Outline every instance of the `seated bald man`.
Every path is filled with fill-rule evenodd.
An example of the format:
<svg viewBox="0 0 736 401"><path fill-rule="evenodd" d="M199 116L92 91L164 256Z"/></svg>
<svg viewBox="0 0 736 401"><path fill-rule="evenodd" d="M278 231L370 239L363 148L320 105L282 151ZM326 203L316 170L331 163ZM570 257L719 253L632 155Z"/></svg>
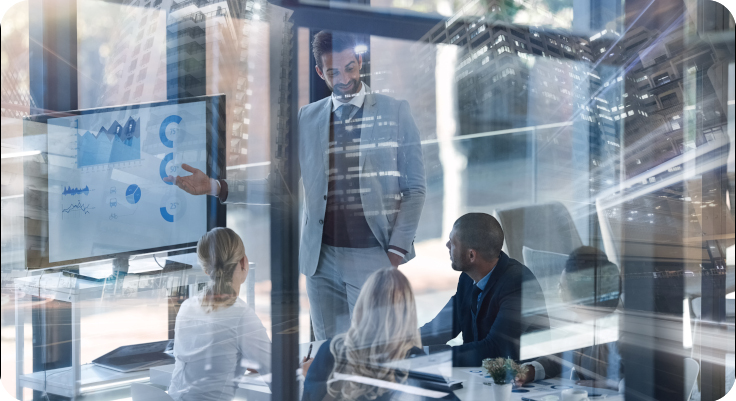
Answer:
<svg viewBox="0 0 736 401"><path fill-rule="evenodd" d="M447 246L449 250L453 269L461 272L456 293L436 317L421 328L422 343L433 351L444 348L446 343L462 332L463 344L452 348L454 366L480 366L484 358L509 357L518 361L520 357L520 340L522 335L536 331L549 329L549 320L541 288L533 273L521 263L508 257L502 250L504 234L499 222L493 217L484 213L469 213L459 218L454 224Z"/></svg>

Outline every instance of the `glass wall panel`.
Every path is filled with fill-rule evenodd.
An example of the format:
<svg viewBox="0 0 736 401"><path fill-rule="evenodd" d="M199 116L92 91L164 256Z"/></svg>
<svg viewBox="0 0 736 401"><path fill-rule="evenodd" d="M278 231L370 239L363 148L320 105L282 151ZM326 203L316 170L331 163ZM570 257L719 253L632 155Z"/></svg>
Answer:
<svg viewBox="0 0 736 401"><path fill-rule="evenodd" d="M734 18L725 7L711 1L458 1L290 2L191 0L34 0L15 2L2 17L2 385L16 399L216 399L389 400L410 399L513 400L718 400L734 386Z"/></svg>

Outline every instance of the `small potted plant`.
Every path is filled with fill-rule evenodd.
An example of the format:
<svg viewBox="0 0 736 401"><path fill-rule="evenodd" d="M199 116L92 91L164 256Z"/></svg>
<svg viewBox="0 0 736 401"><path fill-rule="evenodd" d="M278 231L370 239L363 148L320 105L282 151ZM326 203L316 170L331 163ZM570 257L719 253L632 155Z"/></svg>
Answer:
<svg viewBox="0 0 736 401"><path fill-rule="evenodd" d="M508 401L510 398L515 377L520 374L526 374L527 367L518 364L509 358L504 359L499 357L493 359L489 358L482 360L482 367L492 380L495 401Z"/></svg>

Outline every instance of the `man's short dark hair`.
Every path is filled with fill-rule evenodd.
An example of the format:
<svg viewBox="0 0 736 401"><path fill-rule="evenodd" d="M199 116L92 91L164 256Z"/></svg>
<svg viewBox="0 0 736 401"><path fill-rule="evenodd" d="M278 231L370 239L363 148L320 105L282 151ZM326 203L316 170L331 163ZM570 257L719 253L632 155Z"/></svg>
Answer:
<svg viewBox="0 0 736 401"><path fill-rule="evenodd" d="M357 41L354 35L346 33L334 32L324 30L317 33L314 37L312 43L312 49L315 60L320 69L323 69L322 60L322 56L327 53L341 52L347 49L354 49L357 45Z"/></svg>
<svg viewBox="0 0 736 401"><path fill-rule="evenodd" d="M468 213L457 219L453 226L456 231L456 236L461 246L465 249L474 249L485 260L490 261L499 257L503 246L504 238L504 234L500 223L491 215L484 213Z"/></svg>

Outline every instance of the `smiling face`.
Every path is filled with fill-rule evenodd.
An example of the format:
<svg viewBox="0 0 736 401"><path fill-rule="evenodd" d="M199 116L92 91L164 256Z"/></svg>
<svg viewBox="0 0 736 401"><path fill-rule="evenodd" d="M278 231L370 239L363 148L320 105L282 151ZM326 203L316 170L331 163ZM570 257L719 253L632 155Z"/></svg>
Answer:
<svg viewBox="0 0 736 401"><path fill-rule="evenodd" d="M321 56L322 68L318 65L315 67L318 74L326 83L328 87L338 99L346 102L361 90L360 71L362 67L362 56L355 54L354 49L346 49L340 52L325 53Z"/></svg>

